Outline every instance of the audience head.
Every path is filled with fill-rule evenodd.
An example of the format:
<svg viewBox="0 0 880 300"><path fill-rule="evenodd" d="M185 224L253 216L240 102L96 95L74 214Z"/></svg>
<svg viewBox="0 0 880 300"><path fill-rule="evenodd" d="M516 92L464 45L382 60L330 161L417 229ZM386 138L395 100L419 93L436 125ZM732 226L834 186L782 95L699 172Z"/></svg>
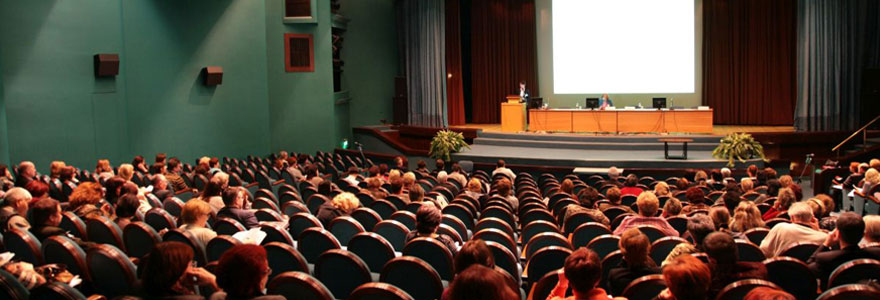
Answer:
<svg viewBox="0 0 880 300"><path fill-rule="evenodd" d="M177 289L181 288L182 284L188 280L183 276L190 267L190 263L194 258L194 254L192 248L182 242L172 241L157 243L150 252L143 260L140 267L143 273L141 275L143 288L145 292L152 296L172 296L178 293Z"/></svg>
<svg viewBox="0 0 880 300"><path fill-rule="evenodd" d="M160 163L165 163L166 161L167 155L164 153L157 153L155 157L155 162ZM178 162L179 164L179 161Z"/></svg>
<svg viewBox="0 0 880 300"><path fill-rule="evenodd" d="M519 299L518 293L508 284L508 280L504 275L493 269L482 265L473 265L456 275L449 287L448 294L448 300L492 299L505 300L515 300Z"/></svg>
<svg viewBox="0 0 880 300"><path fill-rule="evenodd" d="M722 201L725 207L729 212L734 210L739 204L742 200L741 195L737 190L727 190L722 196Z"/></svg>
<svg viewBox="0 0 880 300"><path fill-rule="evenodd" d="M783 211L788 210L796 200L795 199L795 195L790 188L781 188L777 195L777 199L774 204L778 211Z"/></svg>
<svg viewBox="0 0 880 300"><path fill-rule="evenodd" d="M688 219L687 227L687 231L693 239L695 244L697 248L701 248L705 237L716 230L716 226L712 220L708 215L702 214L696 214Z"/></svg>
<svg viewBox="0 0 880 300"><path fill-rule="evenodd" d="M764 170L765 173L768 179L777 179L777 172L775 169L768 167L767 166Z"/></svg>
<svg viewBox="0 0 880 300"><path fill-rule="evenodd" d="M720 175L721 173L722 178L728 178L732 176L732 172L730 168L725 167L720 170Z"/></svg>
<svg viewBox="0 0 880 300"><path fill-rule="evenodd" d="M824 217L826 217L830 215L830 213L835 211L836 210L836 206L834 200L829 195L825 194L819 194L814 196L815 199L817 199L823 203L825 209L822 215Z"/></svg>
<svg viewBox="0 0 880 300"><path fill-rule="evenodd" d="M860 163L858 167L858 173L860 174L864 174L870 169L870 165L866 163Z"/></svg>
<svg viewBox="0 0 880 300"><path fill-rule="evenodd" d="M418 170L422 170L426 169L426 162L423 160L419 160L417 163L417 168Z"/></svg>
<svg viewBox="0 0 880 300"><path fill-rule="evenodd" d="M673 259L662 270L663 277L671 294L678 300L703 300L707 298L707 294L711 281L711 273L708 266L698 259L688 254L684 254Z"/></svg>
<svg viewBox="0 0 880 300"><path fill-rule="evenodd" d="M5 193L4 200L0 205L7 206L12 208L21 216L26 216L27 211L32 198L31 194L25 189L20 187L13 187Z"/></svg>
<svg viewBox="0 0 880 300"><path fill-rule="evenodd" d="M151 183L153 187L154 191L166 190L168 187L168 183L166 177L160 172L152 176Z"/></svg>
<svg viewBox="0 0 880 300"><path fill-rule="evenodd" d="M714 206L709 209L709 215L715 225L717 229L726 229L730 221L730 214L727 208L718 206Z"/></svg>
<svg viewBox="0 0 880 300"><path fill-rule="evenodd" d="M50 178L59 178L60 176L61 170L66 166L65 162L61 161L52 161L50 164Z"/></svg>
<svg viewBox="0 0 880 300"><path fill-rule="evenodd" d="M778 181L779 180L773 179L771 180L766 181L767 191L767 195L778 195L779 191L782 187Z"/></svg>
<svg viewBox="0 0 880 300"><path fill-rule="evenodd" d="M865 232L866 224L861 216L853 212L843 212L838 217L836 226L841 245L841 247L847 246L858 245L864 236Z"/></svg>
<svg viewBox="0 0 880 300"><path fill-rule="evenodd" d="M210 205L206 202L198 199L192 199L186 202L181 213L181 220L184 224L197 226L201 227L205 225L209 217L212 212Z"/></svg>
<svg viewBox="0 0 880 300"><path fill-rule="evenodd" d="M621 202L621 192L619 188L615 187L612 187L607 190L606 191L606 199L610 201L612 204L619 205Z"/></svg>
<svg viewBox="0 0 880 300"><path fill-rule="evenodd" d="M117 176L113 176L104 182L104 186L106 190L106 200L111 203L115 202L122 192L122 186L125 184L126 180L121 177Z"/></svg>
<svg viewBox="0 0 880 300"><path fill-rule="evenodd" d="M617 178L619 175L620 174L619 169L614 166L613 166L608 169L608 177L612 179Z"/></svg>
<svg viewBox="0 0 880 300"><path fill-rule="evenodd" d="M764 286L760 286L753 289L748 293L744 296L743 300L797 300L794 296L782 290L776 289L769 287Z"/></svg>
<svg viewBox="0 0 880 300"><path fill-rule="evenodd" d="M714 232L707 235L703 241L703 249L710 259L717 264L728 265L735 264L738 259L738 250L734 238L729 234L721 232Z"/></svg>
<svg viewBox="0 0 880 300"><path fill-rule="evenodd" d="M752 164L747 167L747 173L748 177L754 177L757 175L758 171L758 169L756 165Z"/></svg>
<svg viewBox="0 0 880 300"><path fill-rule="evenodd" d="M32 222L36 226L57 226L61 223L62 217L62 212L58 201L50 198L47 198L36 201L30 209Z"/></svg>
<svg viewBox="0 0 880 300"><path fill-rule="evenodd" d="M67 182L73 180L76 172L75 168L71 166L67 166L62 168L59 175L59 179L64 182Z"/></svg>
<svg viewBox="0 0 880 300"><path fill-rule="evenodd" d="M792 177L789 175L783 175L778 178L778 180L781 186L785 187L789 187L794 184Z"/></svg>
<svg viewBox="0 0 880 300"><path fill-rule="evenodd" d="M221 196L225 206L230 207L239 208L243 208L243 200L244 200L242 188L238 187L229 187L223 191Z"/></svg>
<svg viewBox="0 0 880 300"><path fill-rule="evenodd" d="M424 191L421 186L417 185L413 185L410 189L408 195L410 202L421 202L424 196Z"/></svg>
<svg viewBox="0 0 880 300"><path fill-rule="evenodd" d="M585 294L596 287L601 277L602 270L601 259L594 251L583 246L571 253L565 260L563 269L565 277L569 280L571 289L576 293L581 294Z"/></svg>
<svg viewBox="0 0 880 300"><path fill-rule="evenodd" d="M118 175L119 176L123 178L124 180L129 181L132 179L134 171L134 167L130 164L123 164L119 166Z"/></svg>
<svg viewBox="0 0 880 300"><path fill-rule="evenodd" d="M90 182L83 182L74 189L69 197L69 209L75 209L86 204L97 205L102 198L102 189L100 185L96 183Z"/></svg>
<svg viewBox="0 0 880 300"><path fill-rule="evenodd" d="M754 182L749 178L743 178L741 181L740 185L742 190L744 193L747 192L752 191L754 188Z"/></svg>
<svg viewBox="0 0 880 300"><path fill-rule="evenodd" d="M136 155L133 159L131 164L134 166L139 166L145 164L145 160L143 156L139 155Z"/></svg>
<svg viewBox="0 0 880 300"><path fill-rule="evenodd" d="M805 201L811 208L813 212L814 217L818 219L821 219L823 214L825 210L824 203L820 200L816 198L812 198L806 201Z"/></svg>
<svg viewBox="0 0 880 300"><path fill-rule="evenodd" d="M397 156L394 158L395 166L395 167L400 168L405 168L406 164L406 158L402 156Z"/></svg>
<svg viewBox="0 0 880 300"><path fill-rule="evenodd" d="M854 174L859 172L859 167L860 163L858 162L851 162L849 166L849 171Z"/></svg>
<svg viewBox="0 0 880 300"><path fill-rule="evenodd" d="M730 223L729 229L734 232L744 232L753 228L763 227L764 223L761 213L753 201L742 201L734 211L734 214Z"/></svg>
<svg viewBox="0 0 880 300"><path fill-rule="evenodd" d="M349 215L356 209L360 206L359 200L354 194L347 192L342 192L334 197L331 201L331 205L342 211L345 215Z"/></svg>
<svg viewBox="0 0 880 300"><path fill-rule="evenodd" d="M655 185L653 192L654 192L656 196L668 196L670 195L668 183L661 181Z"/></svg>
<svg viewBox="0 0 880 300"><path fill-rule="evenodd" d="M703 183L708 180L708 176L706 172L702 170L700 170L695 173L694 180L695 183L699 184Z"/></svg>
<svg viewBox="0 0 880 300"><path fill-rule="evenodd" d="M644 192L639 195L637 199L636 204L638 208L638 213L643 216L648 217L655 216L659 208L659 201L657 197L651 192Z"/></svg>
<svg viewBox="0 0 880 300"><path fill-rule="evenodd" d="M560 191L570 195L573 195L574 184L572 180L570 179L564 179L560 186Z"/></svg>
<svg viewBox="0 0 880 300"><path fill-rule="evenodd" d="M620 237L619 244L619 248L623 253L623 257L629 267L635 268L642 267L653 267L655 265L649 254L651 243L648 237L637 228L630 228L623 233Z"/></svg>
<svg viewBox="0 0 880 300"><path fill-rule="evenodd" d="M506 165L504 160L499 159L496 164L496 168L505 168L505 164Z"/></svg>
<svg viewBox="0 0 880 300"><path fill-rule="evenodd" d="M482 183L479 179L475 178L473 178L468 181L467 187L467 191L469 191L475 193L482 193Z"/></svg>
<svg viewBox="0 0 880 300"><path fill-rule="evenodd" d="M870 167L874 169L880 170L880 159L878 159L874 158L876 159L871 159L869 162Z"/></svg>
<svg viewBox="0 0 880 300"><path fill-rule="evenodd" d="M510 195L511 189L511 182L507 178L503 178L498 181L498 182L496 187L499 195L503 197L506 197Z"/></svg>
<svg viewBox="0 0 880 300"><path fill-rule="evenodd" d="M462 173L462 171L461 167L457 162L453 162L451 166L451 173Z"/></svg>
<svg viewBox="0 0 880 300"><path fill-rule="evenodd" d="M880 215L869 215L862 218L865 223L865 229L864 238L866 242L871 243L876 243L880 242Z"/></svg>
<svg viewBox="0 0 880 300"><path fill-rule="evenodd" d="M793 222L807 223L812 222L814 218L812 210L808 204L803 202L798 202L793 204L792 204L788 210L788 214Z"/></svg>
<svg viewBox="0 0 880 300"><path fill-rule="evenodd" d="M18 165L17 170L18 176L23 176L27 178L32 178L36 176L36 169L34 163L30 161L23 161Z"/></svg>
<svg viewBox="0 0 880 300"><path fill-rule="evenodd" d="M624 182L624 186L627 187L636 187L638 184L638 177L634 174L631 174L627 175L625 180Z"/></svg>
<svg viewBox="0 0 880 300"><path fill-rule="evenodd" d="M137 196L138 195L126 194L120 197L119 197L115 206L115 212L117 218L130 218L134 217L137 210L140 205L140 202Z"/></svg>
<svg viewBox="0 0 880 300"><path fill-rule="evenodd" d="M230 299L237 299L235 298L247 299L261 294L272 271L268 265L266 252L263 247L256 245L245 244L235 246L223 253L218 262L216 269L216 284L225 291Z"/></svg>
<svg viewBox="0 0 880 300"><path fill-rule="evenodd" d="M414 185L416 181L416 178L415 173L411 172L405 172L402 177L404 185L407 189Z"/></svg>
<svg viewBox="0 0 880 300"><path fill-rule="evenodd" d="M687 190L691 185L687 178L680 178L676 184L677 189L680 190Z"/></svg>
<svg viewBox="0 0 880 300"><path fill-rule="evenodd" d="M877 185L880 181L880 173L877 169L871 168L865 172L864 181Z"/></svg>
<svg viewBox="0 0 880 300"><path fill-rule="evenodd" d="M34 199L48 198L48 193L49 187L46 183L39 180L32 180L25 185L25 189L27 189L30 193Z"/></svg>
<svg viewBox="0 0 880 300"><path fill-rule="evenodd" d="M676 198L670 197L664 205L663 212L664 217L668 217L677 216L681 214L682 209L682 205L680 201Z"/></svg>
<svg viewBox="0 0 880 300"><path fill-rule="evenodd" d="M174 158L168 159L167 165L166 172L175 173L179 172L181 167L181 164L179 160L175 156Z"/></svg>
<svg viewBox="0 0 880 300"><path fill-rule="evenodd" d="M588 186L580 191L577 196L580 206L587 208L593 208L598 200L600 199L600 195L596 189L592 187Z"/></svg>
<svg viewBox="0 0 880 300"><path fill-rule="evenodd" d="M436 206L432 205L423 205L417 210L416 217L416 228L419 234L430 234L435 233L440 224L442 217L440 211Z"/></svg>
<svg viewBox="0 0 880 300"><path fill-rule="evenodd" d="M686 198L691 205L703 204L705 201L705 194L703 190L701 188L697 187L691 187L686 190Z"/></svg>
<svg viewBox="0 0 880 300"><path fill-rule="evenodd" d="M472 265L482 265L489 268L494 268L494 257L489 247L483 240L477 239L472 239L464 244L455 255L454 262L454 268L457 274L461 272Z"/></svg>
<svg viewBox="0 0 880 300"><path fill-rule="evenodd" d="M403 183L403 179L402 179L398 177L395 177L390 180L390 192L394 194L398 194L402 193L404 185Z"/></svg>
<svg viewBox="0 0 880 300"><path fill-rule="evenodd" d="M437 170L445 170L445 161L441 159L437 159L436 161L435 159L435 166Z"/></svg>

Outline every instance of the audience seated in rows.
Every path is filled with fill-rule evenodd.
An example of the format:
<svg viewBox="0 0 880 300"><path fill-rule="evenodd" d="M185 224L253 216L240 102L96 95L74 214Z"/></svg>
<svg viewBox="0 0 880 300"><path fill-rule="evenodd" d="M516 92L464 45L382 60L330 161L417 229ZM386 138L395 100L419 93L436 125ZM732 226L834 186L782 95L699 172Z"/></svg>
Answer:
<svg viewBox="0 0 880 300"><path fill-rule="evenodd" d="M842 264L855 259L867 258L872 259L880 259L880 249L874 248L864 249L859 247L859 243L862 239L864 235L866 226L863 218L852 212L844 212L838 217L837 224L837 229L831 232L812 256L807 261L811 270L822 280L822 286L827 286L827 281L832 271Z"/></svg>
<svg viewBox="0 0 880 300"><path fill-rule="evenodd" d="M610 225L609 219L599 210L595 208L595 204L600 198L598 191L591 187L586 187L579 192L577 197L578 201L578 205L572 204L567 206L563 220L564 225L572 215L580 213L586 213L592 221L606 225Z"/></svg>
<svg viewBox="0 0 880 300"><path fill-rule="evenodd" d="M647 225L654 226L668 236L679 236L678 231L673 228L664 218L656 216L659 209L659 199L651 192L643 192L637 199L636 204L638 208L638 215L626 217L617 228L612 232L616 235L620 235L628 229L637 227L643 225Z"/></svg>
<svg viewBox="0 0 880 300"><path fill-rule="evenodd" d="M620 189L617 187L610 187L606 192L606 199L608 202L599 204L599 210L603 212L610 208L618 208L622 209L626 213L635 213L629 206L621 204L621 198Z"/></svg>
<svg viewBox="0 0 880 300"><path fill-rule="evenodd" d="M789 246L799 242L809 242L818 244L824 242L828 235L821 231L809 205L803 202L799 202L791 205L788 211L792 223L781 223L774 226L760 244L760 246L766 257L770 258L778 255Z"/></svg>
<svg viewBox="0 0 880 300"><path fill-rule="evenodd" d="M217 218L228 218L236 221L242 225L247 229L258 227L259 224L254 212L250 210L244 209L245 203L245 190L239 187L230 187L222 192L222 198L225 206L217 212Z"/></svg>
<svg viewBox="0 0 880 300"><path fill-rule="evenodd" d="M763 264L758 262L744 262L738 261L738 251L737 246L733 237L726 233L720 232L714 232L705 237L702 243L704 251L710 257L711 283L709 291L709 299L713 299L725 286L736 281L744 279L767 279L767 271Z"/></svg>
<svg viewBox="0 0 880 300"><path fill-rule="evenodd" d="M207 222L210 218L212 214L212 208L207 202L197 199L192 199L186 202L181 213L180 220L181 224L180 229L189 233L204 245L207 245L208 241L209 241L218 235L214 230L207 227Z"/></svg>
<svg viewBox="0 0 880 300"><path fill-rule="evenodd" d="M711 272L708 266L698 259L690 255L686 254L674 259L663 268L662 272L664 281L666 282L667 288L657 296L657 299L668 300L701 300L708 299L708 292L711 282Z"/></svg>
<svg viewBox="0 0 880 300"><path fill-rule="evenodd" d="M659 274L660 270L649 255L651 243L647 236L642 233L639 229L631 228L623 233L620 238L619 247L623 254L623 259L619 265L609 271L607 280L610 294L615 295L621 295L625 287L635 280L643 276L655 274Z"/></svg>
<svg viewBox="0 0 880 300"><path fill-rule="evenodd" d="M440 210L435 205L423 205L416 211L416 229L409 232L406 236L405 240L407 243L412 240L419 237L424 237L436 239L442 243L454 254L457 252L457 246L452 238L444 234L437 233L442 217Z"/></svg>
<svg viewBox="0 0 880 300"><path fill-rule="evenodd" d="M359 207L360 203L357 197L353 194L347 192L343 192L333 197L331 201L321 204L318 209L316 216L326 229L330 227L330 222L337 217L350 215L353 211Z"/></svg>

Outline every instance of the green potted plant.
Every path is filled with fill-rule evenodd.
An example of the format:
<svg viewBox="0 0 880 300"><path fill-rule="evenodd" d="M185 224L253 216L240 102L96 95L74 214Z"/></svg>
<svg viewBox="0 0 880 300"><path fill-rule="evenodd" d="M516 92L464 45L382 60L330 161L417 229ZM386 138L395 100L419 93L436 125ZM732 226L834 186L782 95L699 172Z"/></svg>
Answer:
<svg viewBox="0 0 880 300"><path fill-rule="evenodd" d="M470 149L469 145L465 142L464 136L458 132L447 130L442 130L437 132L437 133L432 140L429 151L429 155L433 158L438 159L442 159L445 161L451 161L451 154L461 151L464 148Z"/></svg>
<svg viewBox="0 0 880 300"><path fill-rule="evenodd" d="M749 159L756 158L756 157L766 161L761 143L756 140L748 133L731 133L721 139L719 144L713 152L713 157L719 159L724 159L728 160L727 167L733 167L736 160L744 163Z"/></svg>

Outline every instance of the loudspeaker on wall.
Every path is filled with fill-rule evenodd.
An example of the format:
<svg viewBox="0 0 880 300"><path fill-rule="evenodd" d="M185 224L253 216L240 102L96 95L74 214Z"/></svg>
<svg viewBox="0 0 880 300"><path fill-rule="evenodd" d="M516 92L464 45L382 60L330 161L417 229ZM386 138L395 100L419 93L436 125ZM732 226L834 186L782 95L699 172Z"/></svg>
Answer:
<svg viewBox="0 0 880 300"><path fill-rule="evenodd" d="M112 77L118 75L119 65L119 55L114 53L106 53L102 54L94 54L94 71L96 77Z"/></svg>
<svg viewBox="0 0 880 300"><path fill-rule="evenodd" d="M207 86L214 86L222 84L223 71L222 67L218 66L209 66L202 69L205 77L204 84Z"/></svg>

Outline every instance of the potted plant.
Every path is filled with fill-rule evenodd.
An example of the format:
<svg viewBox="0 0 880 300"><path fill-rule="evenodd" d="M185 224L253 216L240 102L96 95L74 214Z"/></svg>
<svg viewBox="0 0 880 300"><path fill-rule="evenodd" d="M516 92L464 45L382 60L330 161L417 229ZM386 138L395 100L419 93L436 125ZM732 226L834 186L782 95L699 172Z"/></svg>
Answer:
<svg viewBox="0 0 880 300"><path fill-rule="evenodd" d="M734 167L736 159L744 164L749 159L756 158L756 157L766 161L761 143L756 140L748 133L731 133L721 139L719 144L713 152L713 157L719 159L724 159L728 160L727 167Z"/></svg>
<svg viewBox="0 0 880 300"><path fill-rule="evenodd" d="M438 159L442 159L445 161L451 161L451 154L461 151L464 148L470 149L469 145L465 142L464 136L458 132L447 130L439 130L432 140L430 145L429 154L432 158Z"/></svg>

